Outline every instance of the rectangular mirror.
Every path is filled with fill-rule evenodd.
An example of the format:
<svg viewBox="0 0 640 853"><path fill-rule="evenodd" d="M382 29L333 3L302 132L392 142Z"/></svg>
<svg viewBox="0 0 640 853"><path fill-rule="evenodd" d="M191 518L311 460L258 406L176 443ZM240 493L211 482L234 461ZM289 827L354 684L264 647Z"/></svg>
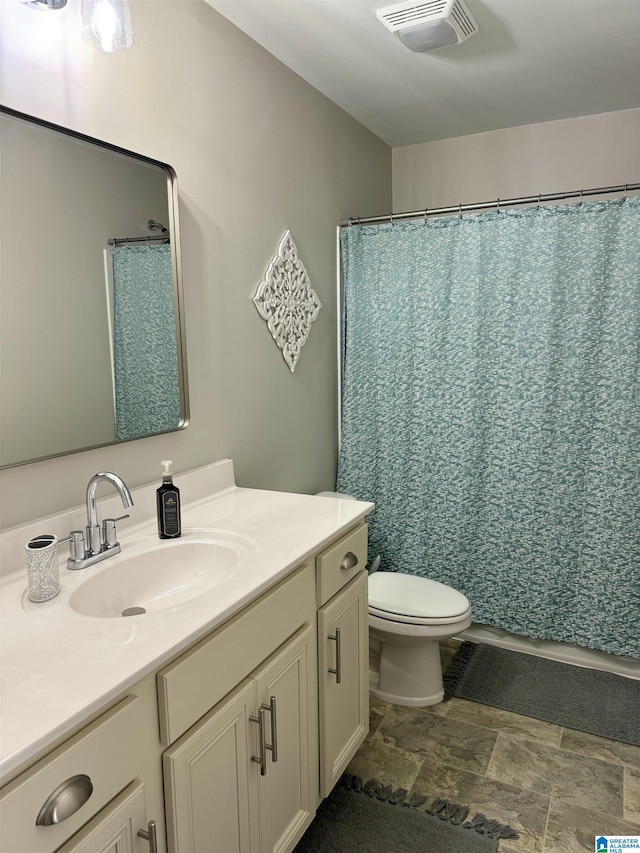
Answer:
<svg viewBox="0 0 640 853"><path fill-rule="evenodd" d="M0 106L0 341L0 467L4 468L187 427L189 414L179 240L176 174L170 166Z"/></svg>

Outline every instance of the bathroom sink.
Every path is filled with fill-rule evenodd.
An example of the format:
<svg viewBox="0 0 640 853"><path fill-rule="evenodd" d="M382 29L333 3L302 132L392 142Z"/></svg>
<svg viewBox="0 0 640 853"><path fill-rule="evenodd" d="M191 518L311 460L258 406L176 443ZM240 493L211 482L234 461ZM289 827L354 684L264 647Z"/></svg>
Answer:
<svg viewBox="0 0 640 853"><path fill-rule="evenodd" d="M176 540L161 540L155 534L122 541L122 553L104 561L99 567L82 570L82 577L68 597L69 607L77 613L94 618L116 618L124 616L136 616L179 606L230 581L237 575L250 567L257 553L257 546L250 539L225 531L187 530Z"/></svg>

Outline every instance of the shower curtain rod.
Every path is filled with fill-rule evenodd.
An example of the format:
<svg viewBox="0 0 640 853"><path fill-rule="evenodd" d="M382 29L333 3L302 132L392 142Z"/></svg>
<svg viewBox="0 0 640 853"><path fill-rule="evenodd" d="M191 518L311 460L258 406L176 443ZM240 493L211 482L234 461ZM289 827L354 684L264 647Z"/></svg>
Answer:
<svg viewBox="0 0 640 853"><path fill-rule="evenodd" d="M503 199L497 199L492 201L467 204L460 204L453 206L419 210L401 213L367 217L352 217L339 223L339 227L380 223L393 223L397 220L424 218L441 215L493 209L499 210L503 207L507 207L578 198L581 200L588 196L619 193L640 190L640 183L631 183L623 185L595 188L566 192L552 193L526 197Z"/></svg>
<svg viewBox="0 0 640 853"><path fill-rule="evenodd" d="M161 235L153 235L131 238L111 238L107 240L108 245L114 246L138 243L170 243L170 237L165 234Z"/></svg>

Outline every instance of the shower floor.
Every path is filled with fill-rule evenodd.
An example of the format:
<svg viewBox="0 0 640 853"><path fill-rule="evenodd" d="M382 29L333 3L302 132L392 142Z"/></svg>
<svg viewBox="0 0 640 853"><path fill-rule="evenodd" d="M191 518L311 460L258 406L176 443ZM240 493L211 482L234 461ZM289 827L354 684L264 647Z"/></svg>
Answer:
<svg viewBox="0 0 640 853"><path fill-rule="evenodd" d="M510 825L519 832L520 838L500 841L498 853L593 853L595 836L620 835L640 836L640 749L454 697L448 702L422 709L406 708L383 703L371 697L370 733L347 769L358 776L414 791L426 797L427 805L438 796L469 805L471 814L477 811ZM441 657L445 668L459 642L455 640L441 644Z"/></svg>

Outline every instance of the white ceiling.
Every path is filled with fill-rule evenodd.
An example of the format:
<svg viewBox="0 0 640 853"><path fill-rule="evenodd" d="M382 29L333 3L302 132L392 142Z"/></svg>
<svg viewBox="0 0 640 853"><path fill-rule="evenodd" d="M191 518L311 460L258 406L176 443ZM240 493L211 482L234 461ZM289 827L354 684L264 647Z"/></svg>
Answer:
<svg viewBox="0 0 640 853"><path fill-rule="evenodd" d="M393 4L397 0L205 0L215 9L390 145L397 146L558 119L640 107L640 0L466 0L479 25L479 32L462 44L423 54L410 53L376 18L376 10Z"/></svg>

